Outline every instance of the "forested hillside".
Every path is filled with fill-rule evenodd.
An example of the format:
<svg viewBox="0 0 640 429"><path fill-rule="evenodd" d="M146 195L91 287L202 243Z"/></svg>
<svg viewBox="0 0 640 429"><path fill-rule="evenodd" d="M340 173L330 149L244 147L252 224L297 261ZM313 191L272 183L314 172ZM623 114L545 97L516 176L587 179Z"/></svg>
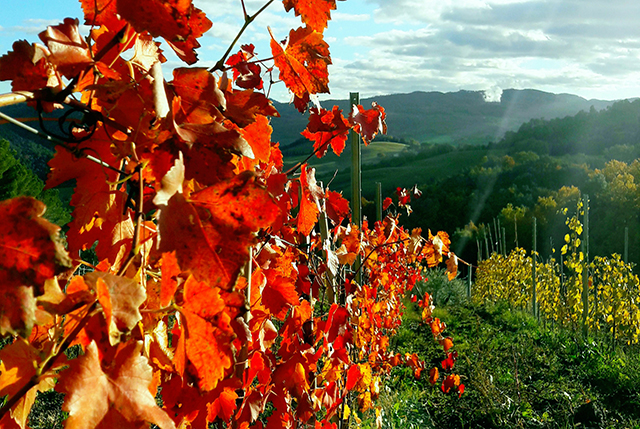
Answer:
<svg viewBox="0 0 640 429"><path fill-rule="evenodd" d="M483 237L489 226L494 227L494 220L499 220L505 229L508 249L516 245L516 217L519 245L531 249L531 223L534 216L538 219L538 238L539 248L545 257L561 246L564 233L564 216L556 213L563 207L573 208L583 192L591 198L591 254L596 255L623 254L624 228L630 228L630 261L640 263L639 241L640 225L637 215L640 211L640 162L636 160L640 153L640 101L631 101L621 101L602 111L582 112L575 116L551 120L533 120L522 125L517 132L507 133L503 139L487 147L486 154L457 174L435 177L425 170L416 175L418 183L422 185L423 197L413 203L414 214L406 221L413 226L429 225L451 231L460 230L455 239L458 251L473 262L477 256L476 237ZM471 148L451 148L451 152L444 156L455 157ZM372 172L379 177L383 174L374 168ZM396 158L395 163L403 162Z"/></svg>
<svg viewBox="0 0 640 429"><path fill-rule="evenodd" d="M374 100L386 109L389 135L403 140L424 143L486 144L500 138L508 131L515 131L523 123L535 118L545 118L549 119L574 115L582 110L588 111L591 107L600 111L613 103L611 101L589 100L570 94L555 94L529 89L522 90L508 89L503 92L499 102L486 102L483 91L462 91L446 93L438 92L415 92L408 94L396 94L363 99L360 103L367 108ZM303 144L299 130L304 129L306 117L302 115L291 105L275 102L275 106L280 113L280 117L272 119L273 139L280 142L286 153L290 150L289 146L296 142ZM348 100L329 100L321 103L325 105L337 105L345 111L349 111Z"/></svg>
<svg viewBox="0 0 640 429"><path fill-rule="evenodd" d="M60 201L58 189L44 189L44 182L20 161L16 157L16 151L11 148L9 142L4 139L0 139L0 201L23 195L35 197L46 204L47 210L44 216L50 221L60 225L66 224L70 219L70 211L68 206Z"/></svg>
<svg viewBox="0 0 640 429"><path fill-rule="evenodd" d="M46 163L52 157L54 152L53 147L44 140L14 125L7 123L0 119L0 139L6 139L14 150L16 158L24 165L32 171L41 179L45 180L49 169ZM13 118L24 122L33 127L38 128L38 115L35 109L23 104L8 106L2 107L1 112ZM48 115L55 121L46 121L50 128L55 129L57 117L61 116L59 111L52 115Z"/></svg>

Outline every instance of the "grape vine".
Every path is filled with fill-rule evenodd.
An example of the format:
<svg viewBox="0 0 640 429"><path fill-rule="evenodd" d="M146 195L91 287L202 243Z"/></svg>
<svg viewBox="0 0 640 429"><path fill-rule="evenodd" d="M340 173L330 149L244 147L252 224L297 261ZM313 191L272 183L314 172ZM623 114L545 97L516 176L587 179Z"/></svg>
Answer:
<svg viewBox="0 0 640 429"><path fill-rule="evenodd" d="M610 257L597 256L586 265L581 247L584 230L580 218L583 214L583 204L579 201L575 214L565 220L569 231L565 236L565 242L561 250L564 268L559 265L553 257L546 263L537 263L536 285L537 303L541 317L558 325L577 330L583 318L583 275L588 272L589 302L586 323L589 330L593 332L602 331L610 333L612 340L627 343L637 343L640 339L640 282L631 265L622 261L620 255L614 254ZM488 259L480 263L473 297L480 301L504 301L517 308L530 308L532 301L532 258L539 258L537 254L527 255L527 250L516 248L506 256L495 253Z"/></svg>
<svg viewBox="0 0 640 429"><path fill-rule="evenodd" d="M423 237L420 230L405 231L396 215L360 228L351 223L348 201L316 181L314 169L303 163L285 172L279 144L271 141L270 118L279 116L267 95L276 72L292 94L300 113L309 112L309 124L302 134L313 142L313 153L321 157L330 147L339 156L350 131L359 133L366 144L386 128L383 106L355 106L346 117L340 109L308 108L311 97L328 91L329 46L322 37L336 0L283 1L284 8L300 16L304 26L291 30L282 43L271 33L271 59L259 59L251 45L234 46L245 29L273 0L251 15L242 4L245 19L234 42L213 68L183 67L175 69L169 83L162 78L162 39L187 65L197 63L198 39L214 25L191 1L149 0L138 1L82 0L85 24L92 27L87 38L80 36L78 20L69 18L39 34L42 44L19 41L0 60L0 79L12 81L13 94L0 97L0 103L27 101L41 115L61 107L84 113L65 133L49 138L57 145L47 182L49 189L74 179L73 213L64 244L58 227L41 218L45 205L27 196L0 202L0 333L16 339L0 351L0 396L8 396L0 412L0 426L24 428L37 391L53 389L65 394L66 428L139 427L152 423L164 429L183 427L345 428L350 415L373 408L385 375L396 365L409 365L418 378L426 365L415 355L398 356L389 349L389 339L402 323L402 298L422 277L422 269L446 262L450 277L456 275L457 261L445 232ZM443 335L445 324L432 317L429 296L422 299L423 317L444 349L443 377L435 367L428 371L432 385L442 380L442 392L462 394L464 387L454 369L456 355L451 338ZM94 247L99 263L81 260L79 253ZM81 347L81 356L72 359L64 353L72 346ZM398 205L407 206L412 196L405 190Z"/></svg>

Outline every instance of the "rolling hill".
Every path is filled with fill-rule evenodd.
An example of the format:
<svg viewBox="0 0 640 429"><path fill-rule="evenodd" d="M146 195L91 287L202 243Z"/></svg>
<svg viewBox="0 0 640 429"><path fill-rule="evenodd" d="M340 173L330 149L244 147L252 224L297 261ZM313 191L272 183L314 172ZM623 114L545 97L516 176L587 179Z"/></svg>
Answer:
<svg viewBox="0 0 640 429"><path fill-rule="evenodd" d="M521 124L535 118L550 119L574 115L580 111L589 111L592 105L598 111L612 104L612 101L588 100L575 95L565 94L555 94L529 89L522 90L508 89L503 92L500 102L486 102L482 91L461 91L448 93L436 92L415 92L408 94L385 95L373 98L362 99L361 104L367 108L375 101L385 108L387 115L388 135L398 138L417 141L421 143L451 143L484 144L501 139L506 131L516 131ZM292 105L273 102L282 117L272 119L273 133L273 140L278 141L285 150L300 138L300 133L307 126L307 117L299 113ZM349 112L348 100L329 100L321 102L325 109L337 104L344 111Z"/></svg>

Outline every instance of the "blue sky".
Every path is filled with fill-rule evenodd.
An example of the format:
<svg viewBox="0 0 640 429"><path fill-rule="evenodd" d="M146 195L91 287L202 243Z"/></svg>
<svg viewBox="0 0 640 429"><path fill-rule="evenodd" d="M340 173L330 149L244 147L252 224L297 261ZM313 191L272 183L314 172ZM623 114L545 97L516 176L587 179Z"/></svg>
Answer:
<svg viewBox="0 0 640 429"><path fill-rule="evenodd" d="M417 91L485 90L489 96L497 97L504 88L533 88L556 93L573 93L587 98L614 99L640 96L640 2L633 0L348 0L339 2L326 34L334 64L330 67L330 87L332 94L323 98L347 98L349 92L360 92L361 97ZM38 32L68 16L82 18L80 4L74 0L25 0L12 2L0 14L0 54L9 51L14 40L21 39L36 43ZM210 66L219 58L242 24L240 0L194 0L195 5L205 11L214 24L212 30L200 39L199 65ZM254 43L260 56L269 56L267 25L282 40L291 28L299 26L299 19L292 14L285 14L281 2L277 1L249 28L241 43ZM272 96L282 102L290 98L281 83L272 89ZM170 78L171 68L181 66L175 56L170 56L164 72ZM255 12L265 1L246 0L247 9ZM9 85L0 82L0 91L7 92Z"/></svg>

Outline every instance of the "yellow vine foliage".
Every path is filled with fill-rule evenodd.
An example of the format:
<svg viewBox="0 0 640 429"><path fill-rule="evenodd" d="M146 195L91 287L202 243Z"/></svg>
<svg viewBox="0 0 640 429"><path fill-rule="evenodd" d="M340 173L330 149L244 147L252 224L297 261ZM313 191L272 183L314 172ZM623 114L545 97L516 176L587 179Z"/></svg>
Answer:
<svg viewBox="0 0 640 429"><path fill-rule="evenodd" d="M580 201L575 215L565 220L569 231L565 236L565 243L561 249L564 269L551 257L547 263L536 263L536 299L540 317L559 325L577 329L583 318L583 275L588 273L589 295L587 326L591 332L609 332L614 339L629 343L637 343L640 339L640 279L633 272L631 265L622 261L620 255L615 254L610 257L595 257L586 271L585 256L581 250L583 226L579 219L584 210ZM506 256L495 253L479 264L474 291L474 300L481 302L506 302L511 306L522 309L531 308L533 298L532 257L538 258L537 254L528 255L526 249L516 248Z"/></svg>

